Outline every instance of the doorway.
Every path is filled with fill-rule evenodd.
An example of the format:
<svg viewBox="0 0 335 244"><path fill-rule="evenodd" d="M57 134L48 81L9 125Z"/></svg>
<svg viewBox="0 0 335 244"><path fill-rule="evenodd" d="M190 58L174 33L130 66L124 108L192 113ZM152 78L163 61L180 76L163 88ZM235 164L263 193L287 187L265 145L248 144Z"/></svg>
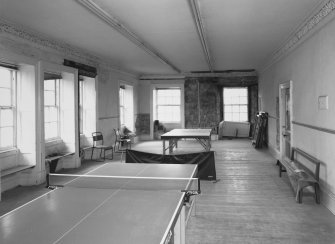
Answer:
<svg viewBox="0 0 335 244"><path fill-rule="evenodd" d="M290 158L292 139L292 81L288 82L280 85L279 92L279 96L280 102L279 100L280 108L280 153L281 157L285 157Z"/></svg>

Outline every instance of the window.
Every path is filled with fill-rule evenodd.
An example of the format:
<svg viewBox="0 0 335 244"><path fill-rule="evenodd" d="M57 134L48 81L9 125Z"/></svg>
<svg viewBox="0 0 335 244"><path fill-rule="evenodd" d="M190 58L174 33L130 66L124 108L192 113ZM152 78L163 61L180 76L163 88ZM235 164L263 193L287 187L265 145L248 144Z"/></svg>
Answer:
<svg viewBox="0 0 335 244"><path fill-rule="evenodd" d="M125 105L125 86L120 86L119 92L120 108L120 125L125 124L125 108L126 110Z"/></svg>
<svg viewBox="0 0 335 244"><path fill-rule="evenodd" d="M84 103L83 105L84 97L84 82L83 78L80 77L79 80L79 128L80 134L83 134L84 122Z"/></svg>
<svg viewBox="0 0 335 244"><path fill-rule="evenodd" d="M124 85L120 85L119 92L119 99L120 119L120 125L126 125L127 128L133 131L134 129L134 116L133 91L133 86L122 84Z"/></svg>
<svg viewBox="0 0 335 244"><path fill-rule="evenodd" d="M181 122L181 89L179 88L159 88L154 91L155 109L155 119L156 119L162 122L178 123Z"/></svg>
<svg viewBox="0 0 335 244"><path fill-rule="evenodd" d="M223 91L224 120L227 121L232 121L243 122L248 121L248 89L246 88L224 88Z"/></svg>
<svg viewBox="0 0 335 244"><path fill-rule="evenodd" d="M15 133L16 129L16 70L11 69L2 67L0 67L0 149L15 147L16 145Z"/></svg>
<svg viewBox="0 0 335 244"><path fill-rule="evenodd" d="M96 131L96 105L95 82L95 78L90 77L86 76L80 75L79 80L79 110L78 108L79 128L80 134L86 137L87 136L91 137L92 131Z"/></svg>
<svg viewBox="0 0 335 244"><path fill-rule="evenodd" d="M44 82L44 107L45 115L44 113L45 131L45 139L48 140L52 139L57 138L60 136L59 131L59 91L60 79L54 78L45 79Z"/></svg>

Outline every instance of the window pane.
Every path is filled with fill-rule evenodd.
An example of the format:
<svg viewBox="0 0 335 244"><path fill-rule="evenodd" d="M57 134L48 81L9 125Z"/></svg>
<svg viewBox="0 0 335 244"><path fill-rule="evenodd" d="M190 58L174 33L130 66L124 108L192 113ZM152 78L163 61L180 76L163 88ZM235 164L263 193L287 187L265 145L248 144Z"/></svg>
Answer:
<svg viewBox="0 0 335 244"><path fill-rule="evenodd" d="M247 88L225 88L223 89L224 111L224 120L229 121L247 121L248 119L248 92Z"/></svg>
<svg viewBox="0 0 335 244"><path fill-rule="evenodd" d="M158 120L168 122L179 122L180 120L180 106L158 106L157 110Z"/></svg>
<svg viewBox="0 0 335 244"><path fill-rule="evenodd" d="M45 107L45 120L46 124L48 122L57 122L58 120L58 112L57 107Z"/></svg>
<svg viewBox="0 0 335 244"><path fill-rule="evenodd" d="M232 121L232 114L230 113L225 113L224 118L225 121Z"/></svg>
<svg viewBox="0 0 335 244"><path fill-rule="evenodd" d="M9 88L11 87L11 71L7 69L3 68L0 68L0 87Z"/></svg>
<svg viewBox="0 0 335 244"><path fill-rule="evenodd" d="M243 113L247 113L248 112L248 108L247 105L241 105L240 108L240 112Z"/></svg>
<svg viewBox="0 0 335 244"><path fill-rule="evenodd" d="M11 89L4 88L0 88L0 106L12 106L12 102Z"/></svg>
<svg viewBox="0 0 335 244"><path fill-rule="evenodd" d="M248 114L246 113L240 113L240 121L248 121Z"/></svg>
<svg viewBox="0 0 335 244"><path fill-rule="evenodd" d="M56 81L54 80L45 80L44 83L44 90L56 91L55 90L55 85Z"/></svg>
<svg viewBox="0 0 335 244"><path fill-rule="evenodd" d="M246 95L245 97L243 96L244 97L239 97L239 103L242 104L247 104L248 103Z"/></svg>
<svg viewBox="0 0 335 244"><path fill-rule="evenodd" d="M239 113L233 113L232 120L233 121L239 121Z"/></svg>
<svg viewBox="0 0 335 244"><path fill-rule="evenodd" d="M239 98L240 97L236 96L231 98L232 100L231 99L232 104L239 104Z"/></svg>
<svg viewBox="0 0 335 244"><path fill-rule="evenodd" d="M56 101L55 92L53 91L44 91L44 105L47 106L54 106L56 105Z"/></svg>
<svg viewBox="0 0 335 244"><path fill-rule="evenodd" d="M181 98L181 90L176 88L177 89L157 89L156 92L156 99L157 105L156 109L157 119L164 122L179 122L181 121L180 114L181 108L180 110Z"/></svg>
<svg viewBox="0 0 335 244"><path fill-rule="evenodd" d="M0 128L0 147L13 147L14 145L14 131L13 127L7 127L5 128Z"/></svg>
<svg viewBox="0 0 335 244"><path fill-rule="evenodd" d="M228 104L227 105L232 103L232 101L231 97L227 95L228 96L224 96L224 104Z"/></svg>
<svg viewBox="0 0 335 244"><path fill-rule="evenodd" d="M0 112L0 127L14 126L14 121L13 110L11 109L1 109Z"/></svg>
<svg viewBox="0 0 335 244"><path fill-rule="evenodd" d="M120 125L125 124L124 117L125 117L124 108L125 107L120 107L120 124L122 124Z"/></svg>
<svg viewBox="0 0 335 244"><path fill-rule="evenodd" d="M239 91L239 96L242 96L247 97L247 88L240 88Z"/></svg>
<svg viewBox="0 0 335 244"><path fill-rule="evenodd" d="M45 139L55 138L59 135L58 134L57 122L52 122L50 123L45 123Z"/></svg>
<svg viewBox="0 0 335 244"><path fill-rule="evenodd" d="M120 106L124 106L125 91L125 89L121 88L120 88L119 92Z"/></svg>
<svg viewBox="0 0 335 244"><path fill-rule="evenodd" d="M232 112L232 106L228 105L224 107L224 109L225 113L229 113Z"/></svg>
<svg viewBox="0 0 335 244"><path fill-rule="evenodd" d="M160 105L165 105L163 104L170 105L180 105L181 101L180 89L161 89L157 90L157 104Z"/></svg>

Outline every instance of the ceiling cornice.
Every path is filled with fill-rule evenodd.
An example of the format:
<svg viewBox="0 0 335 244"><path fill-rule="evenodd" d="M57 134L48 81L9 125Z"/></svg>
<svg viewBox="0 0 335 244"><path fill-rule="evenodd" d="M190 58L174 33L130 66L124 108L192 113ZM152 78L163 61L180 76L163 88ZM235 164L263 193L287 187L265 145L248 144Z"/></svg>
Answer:
<svg viewBox="0 0 335 244"><path fill-rule="evenodd" d="M62 55L62 56L67 57L74 59L79 62L83 62L83 59L88 65L97 66L102 66L107 67L112 70L116 72L130 76L134 78L138 78L138 74L125 70L120 67L116 67L111 60L99 57L89 53L81 49L60 41L57 41L33 30L27 28L23 26L20 26L2 18L0 18L0 33L5 33L23 40L26 41L39 48L43 47L47 50L49 50Z"/></svg>
<svg viewBox="0 0 335 244"><path fill-rule="evenodd" d="M129 28L124 25L117 19L110 14L105 11L99 6L97 4L90 0L77 0L77 2L81 4L89 10L115 30L117 31L140 48L150 55L164 64L168 65L169 66L174 70L179 73L181 72L180 70L164 57L157 51L147 43L145 42L133 32L129 30Z"/></svg>
<svg viewBox="0 0 335 244"><path fill-rule="evenodd" d="M199 78L203 77L212 78L219 78L240 77L249 77L251 76L258 77L258 75L257 71L242 72L236 71L232 71L230 72L207 73L182 73L178 75L171 75L165 74L167 75L162 74L158 75L144 75L140 76L139 80L166 80L171 79L169 80L178 79L185 79L186 77L193 78Z"/></svg>
<svg viewBox="0 0 335 244"><path fill-rule="evenodd" d="M300 25L297 29L283 45L276 51L272 54L270 58L261 69L261 72L265 71L269 67L290 53L304 41L313 34L317 31L332 19L335 17L335 0L326 0L317 6L317 7L301 26Z"/></svg>
<svg viewBox="0 0 335 244"><path fill-rule="evenodd" d="M205 55L208 66L210 71L212 71L214 70L212 58L210 52L209 46L207 40L203 23L203 18L202 18L199 4L198 0L189 0L189 2L191 10L197 29L198 34L202 45L203 51Z"/></svg>

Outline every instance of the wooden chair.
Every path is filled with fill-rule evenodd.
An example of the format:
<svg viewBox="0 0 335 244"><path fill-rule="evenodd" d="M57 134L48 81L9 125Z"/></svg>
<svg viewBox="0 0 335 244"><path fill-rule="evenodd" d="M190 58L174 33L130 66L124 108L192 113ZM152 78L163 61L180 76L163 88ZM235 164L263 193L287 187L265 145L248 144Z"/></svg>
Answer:
<svg viewBox="0 0 335 244"><path fill-rule="evenodd" d="M127 149L131 149L131 139L127 137L122 137L120 134L120 133L119 129L113 129L114 131L115 137L114 148L114 152L123 152Z"/></svg>
<svg viewBox="0 0 335 244"><path fill-rule="evenodd" d="M100 158L102 158L102 152L104 153L103 156L103 160L107 159L106 158L105 155L106 151L111 150L112 152L112 157L108 159L113 159L113 155L114 147L111 145L104 145L104 143L103 136L101 132L94 132L92 133L93 143L91 156L91 160L92 160L94 151L96 149L100 149Z"/></svg>

